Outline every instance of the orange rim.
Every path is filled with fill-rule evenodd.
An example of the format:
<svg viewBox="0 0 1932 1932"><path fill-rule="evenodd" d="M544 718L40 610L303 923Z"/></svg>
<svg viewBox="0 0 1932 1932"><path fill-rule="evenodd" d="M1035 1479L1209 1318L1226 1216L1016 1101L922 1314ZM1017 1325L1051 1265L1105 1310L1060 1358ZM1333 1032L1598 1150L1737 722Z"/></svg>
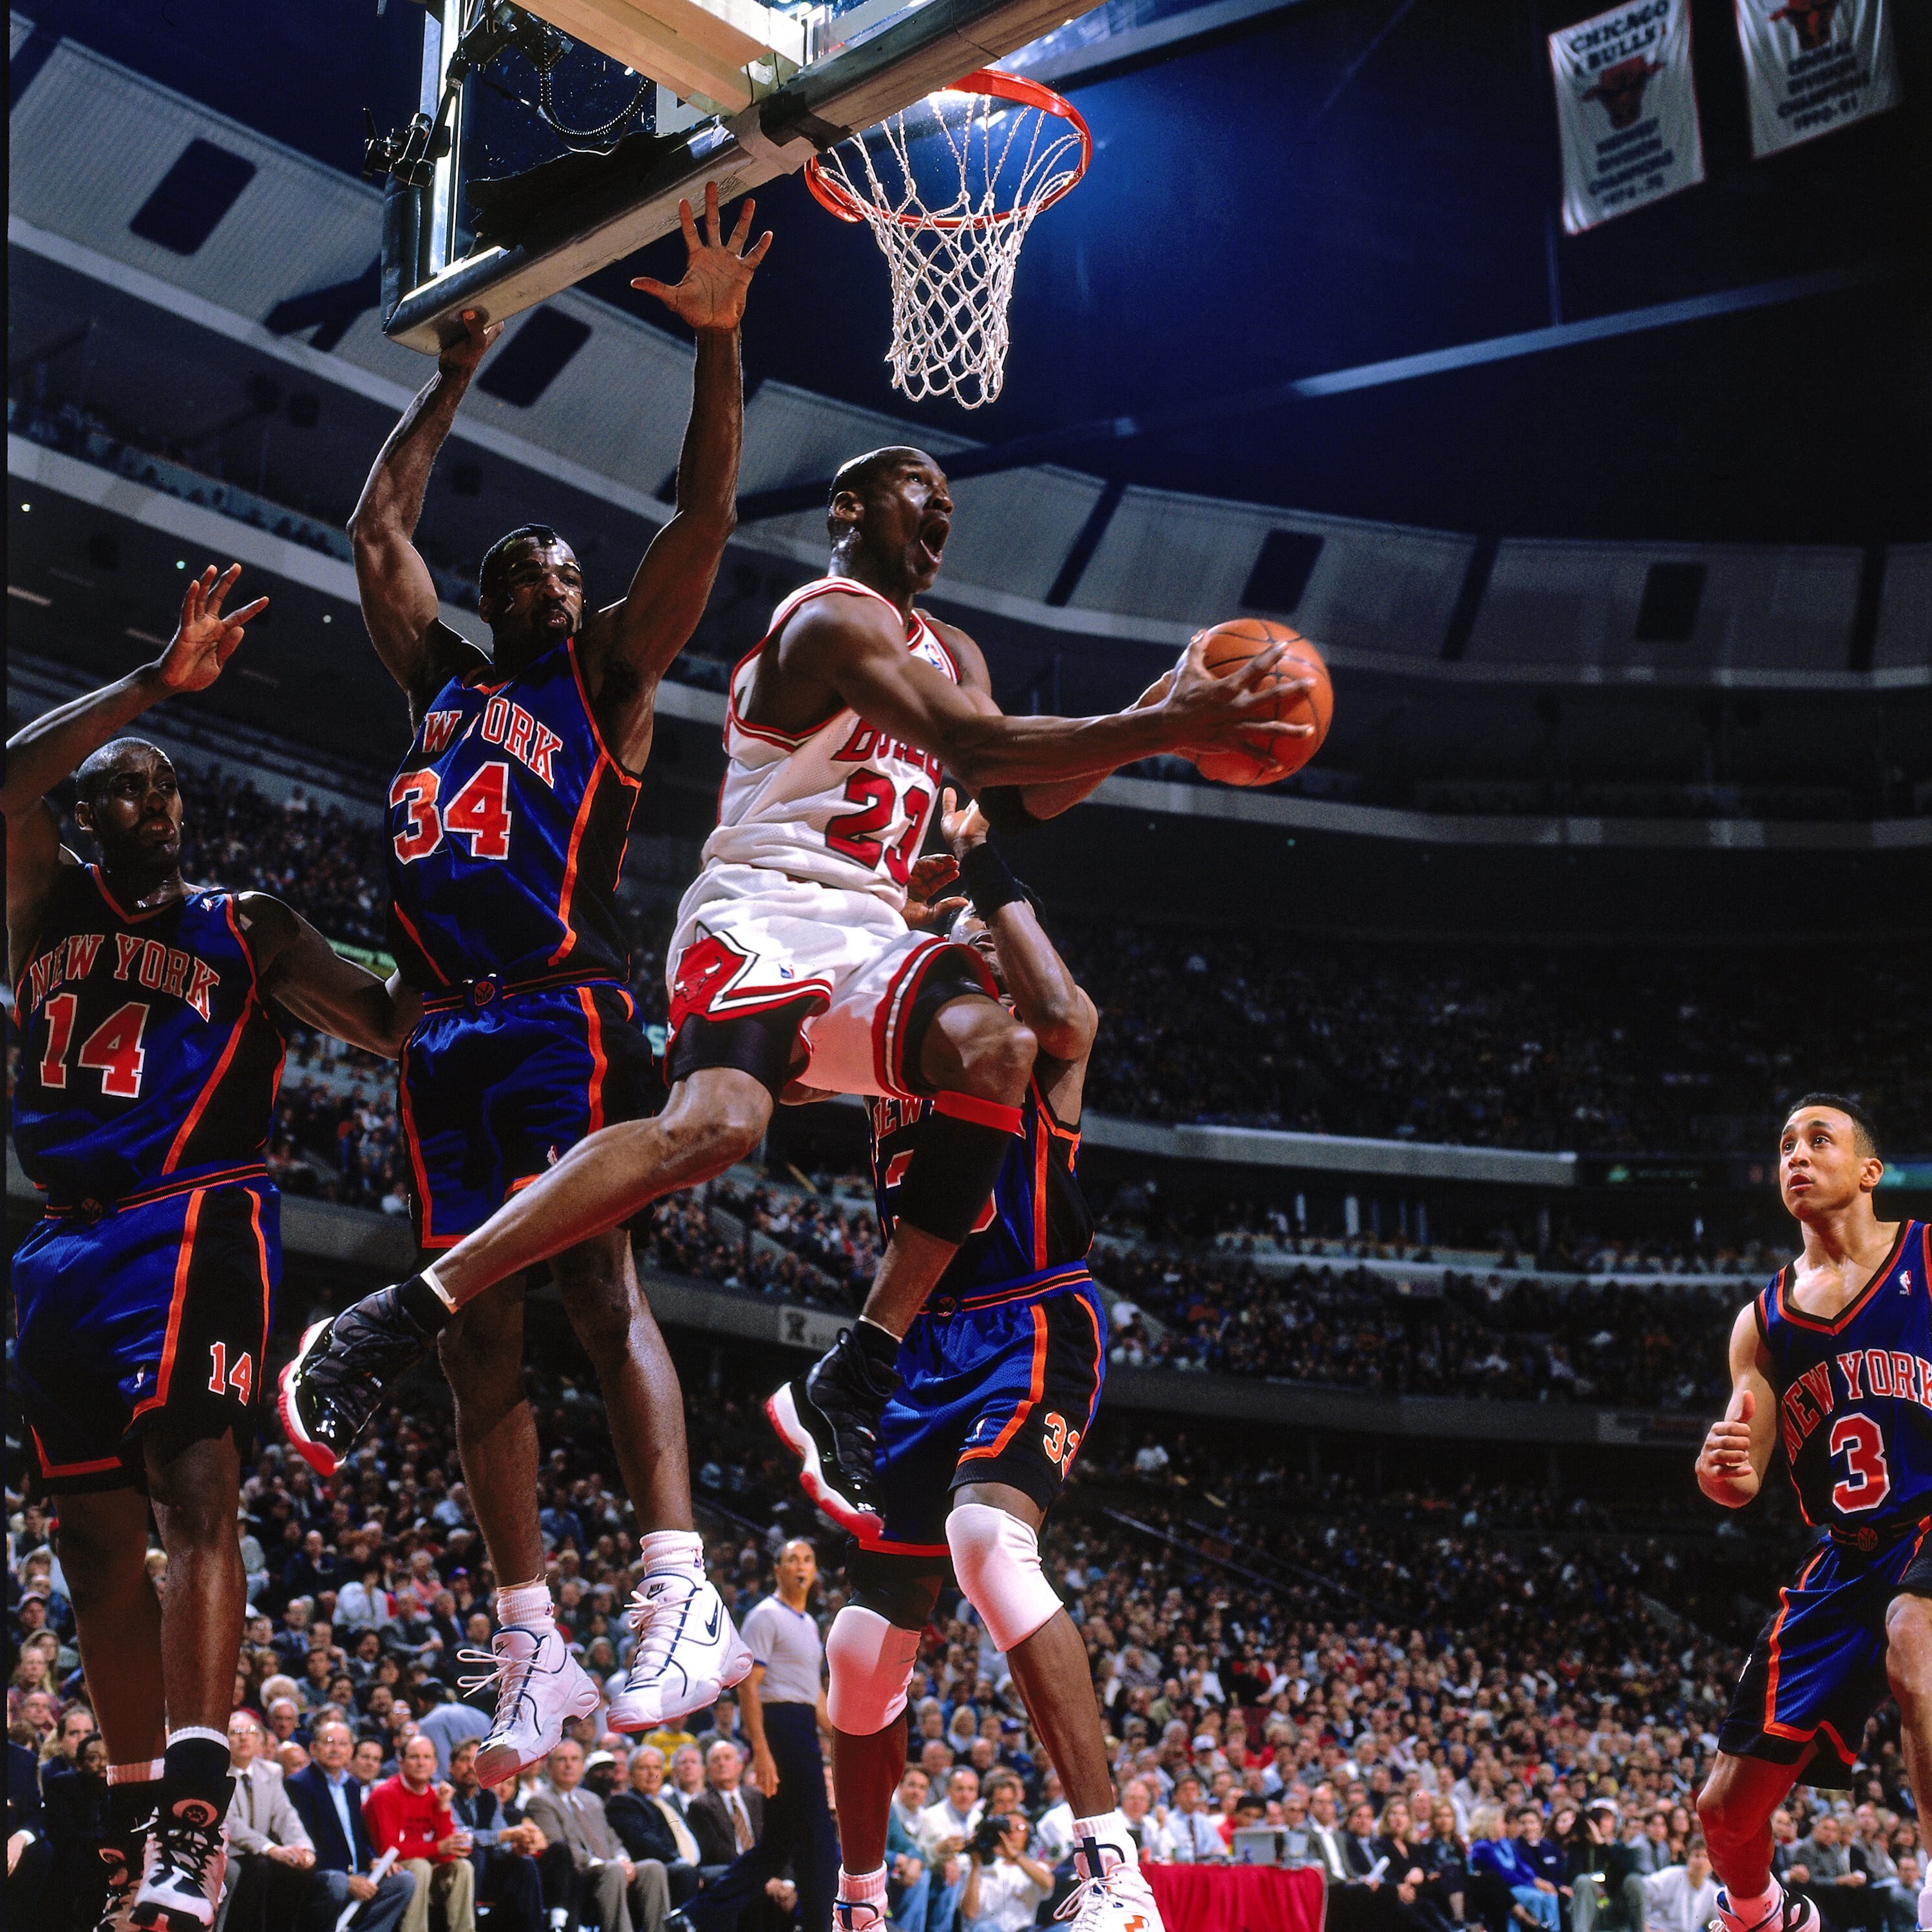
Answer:
<svg viewBox="0 0 1932 1932"><path fill-rule="evenodd" d="M1036 213L1064 197L1083 178L1092 158L1092 139L1085 121L1070 103L1044 85L1020 76L990 68L974 70L943 91L976 94L1000 98L1034 108L1068 122L1079 139L1081 154L1073 173L1030 207ZM808 159L804 171L807 188L821 206L842 220L860 224L885 212L862 201L826 170L820 155ZM1023 211L1017 208L986 214L945 218L904 214L886 215L903 227L944 230L986 226L1008 220Z"/></svg>

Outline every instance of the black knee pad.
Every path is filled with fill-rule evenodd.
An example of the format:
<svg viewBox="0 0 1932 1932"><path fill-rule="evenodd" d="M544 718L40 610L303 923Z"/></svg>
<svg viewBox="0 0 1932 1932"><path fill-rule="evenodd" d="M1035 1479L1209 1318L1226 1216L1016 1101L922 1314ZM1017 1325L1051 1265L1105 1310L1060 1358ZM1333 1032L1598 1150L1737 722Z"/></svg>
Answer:
<svg viewBox="0 0 1932 1932"><path fill-rule="evenodd" d="M694 1072L716 1067L728 1067L747 1073L767 1089L776 1104L790 1079L800 1026L822 1003L808 995L766 1012L717 1020L694 1014L682 1023L670 1046L665 1066L666 1083L673 1087Z"/></svg>

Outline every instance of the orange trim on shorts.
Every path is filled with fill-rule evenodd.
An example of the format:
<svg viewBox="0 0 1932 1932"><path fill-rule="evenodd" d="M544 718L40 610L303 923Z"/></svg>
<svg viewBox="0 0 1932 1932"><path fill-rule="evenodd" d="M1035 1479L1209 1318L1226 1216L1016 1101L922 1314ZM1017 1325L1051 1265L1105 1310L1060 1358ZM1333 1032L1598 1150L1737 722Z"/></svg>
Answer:
<svg viewBox="0 0 1932 1932"><path fill-rule="evenodd" d="M29 1424L29 1429L42 1474L49 1480L70 1478L118 1470L124 1466L119 1455L76 1463L56 1464L49 1456L41 1439Z"/></svg>
<svg viewBox="0 0 1932 1932"><path fill-rule="evenodd" d="M608 1064L603 1043L601 1017L596 1009L593 988L582 986L578 989L578 1001L586 1018L587 1040L592 1058L592 1067L588 1087L586 1133L596 1133L604 1125L604 1086Z"/></svg>
<svg viewBox="0 0 1932 1932"><path fill-rule="evenodd" d="M1036 1304L1031 1310L1034 1337L1029 1394L1017 1403L1012 1416L992 1444L962 1452L958 1462L995 1457L1004 1450L1028 1414L1043 1397L1048 1338L1046 1317L1044 1307Z"/></svg>
<svg viewBox="0 0 1932 1932"><path fill-rule="evenodd" d="M421 1209L418 1244L422 1247L454 1245L457 1238L444 1238L440 1244L430 1232L433 1204L410 1097L408 1063L410 1044L404 1043L399 1062L398 1095L399 1110Z"/></svg>
<svg viewBox="0 0 1932 1932"><path fill-rule="evenodd" d="M189 1196L162 1356L154 1394L136 1406L130 1414L130 1423L166 1402L178 1344L179 1328L185 1304L194 1247L201 1207L208 1190L199 1188Z"/></svg>

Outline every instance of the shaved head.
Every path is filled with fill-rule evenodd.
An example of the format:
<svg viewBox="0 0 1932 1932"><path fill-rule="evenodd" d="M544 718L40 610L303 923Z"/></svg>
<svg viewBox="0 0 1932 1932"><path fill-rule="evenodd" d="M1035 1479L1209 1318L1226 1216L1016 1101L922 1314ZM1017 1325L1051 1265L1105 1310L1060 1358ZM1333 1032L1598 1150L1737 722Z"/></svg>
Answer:
<svg viewBox="0 0 1932 1932"><path fill-rule="evenodd" d="M165 753L150 742L130 736L116 738L97 749L83 762L74 775L78 799L93 809L106 784L115 776L133 765L158 763L172 766Z"/></svg>
<svg viewBox="0 0 1932 1932"><path fill-rule="evenodd" d="M850 494L864 500L879 482L904 464L924 464L938 471L940 467L936 460L925 452L909 446L886 446L850 459L839 467L832 480L828 500L828 529L835 540L841 533L841 524L830 515L830 507L842 494Z"/></svg>

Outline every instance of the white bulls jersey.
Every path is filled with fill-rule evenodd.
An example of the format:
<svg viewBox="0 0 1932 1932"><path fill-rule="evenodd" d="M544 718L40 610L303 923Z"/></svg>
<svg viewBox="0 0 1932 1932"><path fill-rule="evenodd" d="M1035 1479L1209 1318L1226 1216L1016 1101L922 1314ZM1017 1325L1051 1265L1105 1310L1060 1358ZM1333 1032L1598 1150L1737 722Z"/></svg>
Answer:
<svg viewBox="0 0 1932 1932"><path fill-rule="evenodd" d="M728 766L721 793L718 826L703 848L706 867L748 865L844 890L866 892L902 908L908 877L938 795L943 765L937 758L866 722L848 707L806 732L790 735L745 722L760 651L802 604L818 596L871 597L898 615L897 608L879 593L850 579L826 577L803 586L778 605L765 638L734 668L724 736ZM906 626L906 648L956 684L960 675L953 656L930 624L915 613ZM688 906L702 896L703 874L686 896Z"/></svg>

